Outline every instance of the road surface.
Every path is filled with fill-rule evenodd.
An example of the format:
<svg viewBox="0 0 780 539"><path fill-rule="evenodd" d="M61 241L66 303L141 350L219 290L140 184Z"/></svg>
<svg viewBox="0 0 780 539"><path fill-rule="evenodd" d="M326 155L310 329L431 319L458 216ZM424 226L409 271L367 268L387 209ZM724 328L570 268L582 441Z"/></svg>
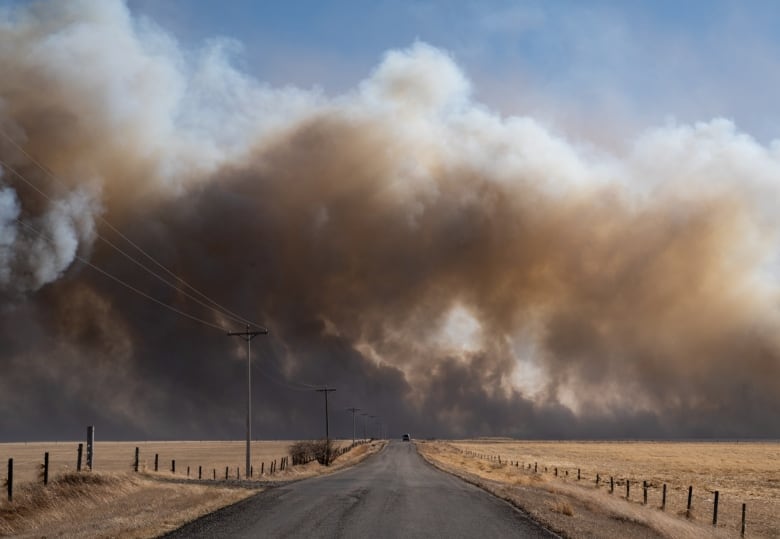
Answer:
<svg viewBox="0 0 780 539"><path fill-rule="evenodd" d="M478 488L430 466L418 454L413 443L396 441L358 465L340 472L272 488L248 499L199 519L171 533L166 537L181 538L205 537L246 538L313 538L317 537L372 538L450 538L555 537L512 506Z"/></svg>

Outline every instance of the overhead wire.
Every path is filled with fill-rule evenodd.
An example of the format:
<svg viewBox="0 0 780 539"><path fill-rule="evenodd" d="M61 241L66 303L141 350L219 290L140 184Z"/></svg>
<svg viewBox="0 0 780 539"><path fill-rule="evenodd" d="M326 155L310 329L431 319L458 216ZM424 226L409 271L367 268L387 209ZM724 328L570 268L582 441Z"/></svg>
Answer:
<svg viewBox="0 0 780 539"><path fill-rule="evenodd" d="M181 316L209 327L224 332L227 328L202 319L175 307L144 292L79 255L75 253L74 258L95 271L150 301L151 301ZM299 382L283 380L270 374L270 372L264 369L259 369L259 374L273 383L290 390L302 392L307 392L320 387L320 386ZM15 222L51 244L55 245L54 240L49 236L32 225L16 217ZM284 376L276 364L276 369L279 374Z"/></svg>
<svg viewBox="0 0 780 539"><path fill-rule="evenodd" d="M191 285L160 262L147 251L127 236L101 215L97 215L101 222L155 265L183 286L200 296L203 300L176 286L164 277L144 264L100 233L96 233L97 238L142 269L162 282L201 306L233 321L262 329L267 328L234 312ZM226 332L226 328L188 313L146 293L79 255L75 253L74 258L95 271L150 301L179 315L214 329ZM280 386L296 391L310 391L322 386L299 382L290 382L273 376L265 370L260 369L260 375ZM0 133L16 148L49 177L60 184L64 182L22 147L0 127ZM49 195L4 160L0 159L0 164L46 200L55 203ZM54 240L28 223L16 218L17 223L54 245ZM277 368L278 373L284 377L281 370Z"/></svg>
<svg viewBox="0 0 780 539"><path fill-rule="evenodd" d="M220 331L226 331L226 328L202 319L179 309L152 296L105 270L81 256L76 254L74 258L106 277L123 286L133 292L177 314L204 325ZM273 383L290 390L304 392L321 387L301 382L289 381L280 379L270 374L270 372L264 369L258 369L259 374ZM46 234L30 224L23 221L17 217L15 220L18 224L34 233L53 245L55 244L54 240Z"/></svg>
<svg viewBox="0 0 780 539"><path fill-rule="evenodd" d="M225 307L202 292L174 273L144 249L128 237L101 215L97 215L98 219L121 238L129 244L150 261L177 281L183 286L200 296L203 300L197 298L180 287L176 286L106 238L99 233L95 233L97 237L126 258L159 280L202 306L215 312L235 322L259 328L266 329L265 327L242 316ZM0 133L17 149L49 177L60 184L65 183L44 165L21 146L4 130L0 126ZM0 160L2 165L48 201L55 202L54 200L17 170L4 161Z"/></svg>
<svg viewBox="0 0 780 539"><path fill-rule="evenodd" d="M224 332L226 328L204 320L174 307L146 293L96 265L76 253L73 257L99 273L147 299L180 315L202 324ZM17 217L15 221L22 226L33 232L53 245L55 245L54 240L47 235L31 225L23 221Z"/></svg>
<svg viewBox="0 0 780 539"><path fill-rule="evenodd" d="M224 312L214 309L214 307L202 301L196 297L176 287L162 276L147 267L137 260L124 250L97 232L97 237L124 257L133 263L146 271L157 279L164 283L203 307L216 312L232 320L237 323L244 324L248 323L245 319L233 316L228 312ZM41 195L51 202L55 201L44 192L43 192L14 168L9 165L0 158L0 164L16 176Z"/></svg>

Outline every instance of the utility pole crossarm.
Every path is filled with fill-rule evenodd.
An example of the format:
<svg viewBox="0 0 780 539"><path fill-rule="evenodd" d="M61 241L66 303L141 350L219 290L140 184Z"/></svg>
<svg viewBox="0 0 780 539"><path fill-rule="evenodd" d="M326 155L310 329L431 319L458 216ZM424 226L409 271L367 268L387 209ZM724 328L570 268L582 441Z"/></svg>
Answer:
<svg viewBox="0 0 780 539"><path fill-rule="evenodd" d="M262 328L258 330L252 331L249 330L249 326L248 325L246 331L236 332L228 332L227 335L230 336L239 336L246 341L250 341L259 335L268 335L268 328Z"/></svg>

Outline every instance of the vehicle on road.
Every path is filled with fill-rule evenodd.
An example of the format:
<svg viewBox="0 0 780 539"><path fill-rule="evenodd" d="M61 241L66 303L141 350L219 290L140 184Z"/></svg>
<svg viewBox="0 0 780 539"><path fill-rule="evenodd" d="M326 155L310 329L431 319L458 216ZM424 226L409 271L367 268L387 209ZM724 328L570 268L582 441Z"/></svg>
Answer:
<svg viewBox="0 0 780 539"><path fill-rule="evenodd" d="M411 440L410 434L406 433L402 435L402 441L406 441L407 442Z"/></svg>

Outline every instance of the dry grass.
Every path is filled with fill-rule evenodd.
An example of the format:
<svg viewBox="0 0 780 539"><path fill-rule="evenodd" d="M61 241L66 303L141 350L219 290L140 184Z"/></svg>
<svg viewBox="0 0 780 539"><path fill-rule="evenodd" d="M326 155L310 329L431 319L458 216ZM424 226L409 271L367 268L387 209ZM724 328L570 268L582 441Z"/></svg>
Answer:
<svg viewBox="0 0 780 539"><path fill-rule="evenodd" d="M334 471L357 463L384 446L381 442L360 446L337 458L333 465L327 468L313 462L268 475L268 463L285 455L290 442L253 442L253 461L258 469L260 462L265 462L266 475L251 481L235 481L235 467L244 461L244 442L102 442L95 445L95 472L74 473L77 443L0 444L1 455L13 456L15 462L14 501L10 504L3 495L0 504L0 534L24 537L41 537L42 532L49 536L108 537L156 537L198 517L257 493L270 483L300 479ZM46 488L37 480L44 451L50 452L50 483ZM140 447L142 470L139 474L131 472L135 446ZM160 455L160 473L152 473L155 453ZM197 481L197 465L203 466L205 480ZM176 474L170 473L170 460L176 458ZM230 481L224 481L225 466L230 469ZM213 469L217 470L217 481L212 480ZM187 478L187 465L191 473Z"/></svg>
<svg viewBox="0 0 780 539"><path fill-rule="evenodd" d="M229 468L231 478L235 478L236 467L240 467L242 477L245 465L245 441L127 442L105 442L97 441L95 445L94 470L114 473L132 471L135 446L140 448L140 471L153 471L155 454L159 454L159 473L168 473L171 469L171 461L176 459L176 475L186 477L187 466L190 466L191 477L197 477L198 466L202 466L204 479L213 477L213 471L216 470L217 479L224 479L225 467ZM49 452L50 476L76 471L78 442L37 442L32 443L14 443L0 444L0 463L4 468L9 457L14 458L14 475L17 483L37 481L45 452ZM268 474L270 463L287 455L291 441L253 441L252 446L252 465L258 475L263 462L266 474L262 479L271 480L278 478ZM349 441L337 441L337 446L349 445ZM0 468L0 474L5 475L5 470ZM84 454L82 466L87 461Z"/></svg>
<svg viewBox="0 0 780 539"><path fill-rule="evenodd" d="M780 505L780 443L672 443L650 442L522 442L507 440L465 440L447 444L435 443L440 459L452 467L502 485L523 488L536 486L546 491L564 495L583 504L593 512L613 513L613 520L625 519L633 523L641 523L668 537L709 537L717 535L711 525L714 489L720 492L718 531L730 536L739 533L742 501L748 503L747 535L751 537L780 537L780 520L777 516ZM688 485L694 485L693 509L690 521L684 520ZM495 457L500 455L503 463L470 457L460 451L470 451ZM660 512L661 488L665 482L668 487L666 512ZM648 506L642 505L642 483L648 481ZM630 501L625 500L625 479L631 480ZM615 477L615 493L609 495L609 475ZM525 469L504 464L506 460L524 463ZM597 472L603 481L598 489L594 484ZM538 475L526 468L538 464ZM581 469L581 480L577 482L577 468ZM553 476L557 466L559 477Z"/></svg>
<svg viewBox="0 0 780 539"><path fill-rule="evenodd" d="M40 484L27 483L16 489L13 504L4 503L0 508L0 535L12 535L18 537L40 537L44 531L47 535L89 537L153 537L174 529L195 518L256 493L258 489L178 483L156 480L134 473L70 473L59 476L45 488Z"/></svg>
<svg viewBox="0 0 780 539"><path fill-rule="evenodd" d="M568 516L573 516L574 514L573 510L569 502L561 500L556 500L551 507L551 511L562 514Z"/></svg>

